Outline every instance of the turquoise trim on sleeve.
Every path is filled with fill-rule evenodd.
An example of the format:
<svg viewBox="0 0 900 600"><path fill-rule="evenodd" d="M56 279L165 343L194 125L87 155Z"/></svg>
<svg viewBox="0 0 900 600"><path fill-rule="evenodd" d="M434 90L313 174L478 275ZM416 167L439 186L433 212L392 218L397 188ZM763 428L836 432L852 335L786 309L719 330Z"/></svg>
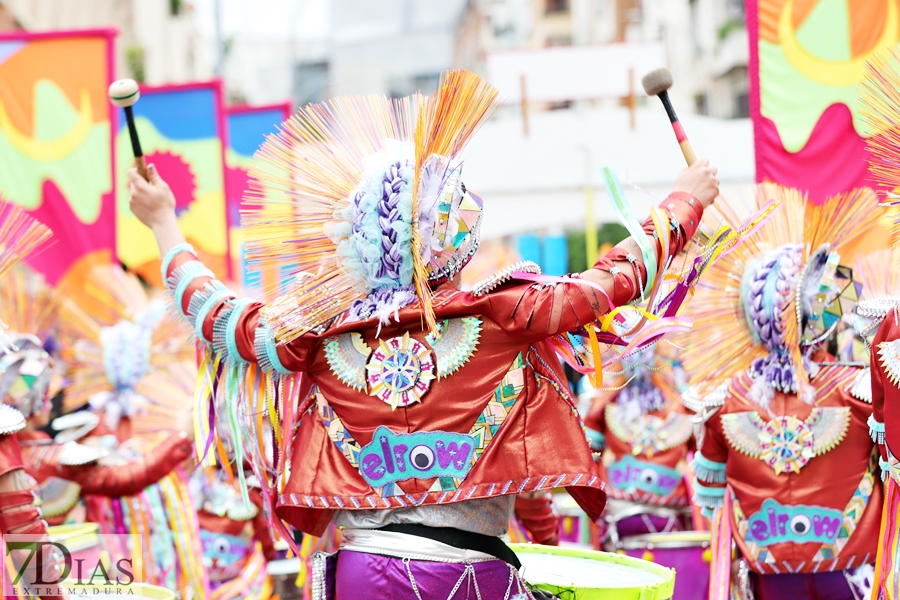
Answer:
<svg viewBox="0 0 900 600"><path fill-rule="evenodd" d="M694 456L692 464L696 477L700 480L710 483L726 483L726 463L713 461L703 456L701 452L697 452Z"/></svg>
<svg viewBox="0 0 900 600"><path fill-rule="evenodd" d="M293 372L283 366L277 353L277 344L276 346L274 335L270 335L270 331L267 325L266 327L265 346L266 354L274 369L281 374L287 375Z"/></svg>
<svg viewBox="0 0 900 600"><path fill-rule="evenodd" d="M185 272L181 274L179 278L173 294L173 298L177 309L184 314L182 308L184 305L183 300L183 296L187 288L192 282L201 277L209 277L214 279L215 275L199 261L192 261L183 265L179 269L184 268ZM198 265L193 266L188 269L188 265Z"/></svg>
<svg viewBox="0 0 900 600"><path fill-rule="evenodd" d="M166 282L168 278L168 273L169 267L173 259L179 254L183 252L189 252L195 256L197 255L194 249L190 244L183 243L176 245L168 251L162 260L161 267L161 273L163 282Z"/></svg>
<svg viewBox="0 0 900 600"><path fill-rule="evenodd" d="M229 289L223 289L215 292L205 301L198 311L194 321L194 327L197 338L208 343L212 343L212 340L206 339L203 334L203 324L213 308L222 301L234 297L234 293Z"/></svg>
<svg viewBox="0 0 900 600"><path fill-rule="evenodd" d="M705 486L696 481L694 483L695 492L699 496L704 496L710 498L719 498L724 497L726 489L725 487L711 487Z"/></svg>
<svg viewBox="0 0 900 600"><path fill-rule="evenodd" d="M867 422L871 439L878 444L885 444L885 424L876 420L873 413L868 418Z"/></svg>
<svg viewBox="0 0 900 600"><path fill-rule="evenodd" d="M255 301L247 298L242 298L234 301L231 312L229 313L225 328L225 340L229 356L233 362L247 363L250 362L242 358L238 351L236 340L236 331L239 320L246 308Z"/></svg>
<svg viewBox="0 0 900 600"><path fill-rule="evenodd" d="M696 465L700 466L709 470L720 471L724 471L726 468L726 463L713 461L703 456L701 452L697 452L694 457L694 461Z"/></svg>

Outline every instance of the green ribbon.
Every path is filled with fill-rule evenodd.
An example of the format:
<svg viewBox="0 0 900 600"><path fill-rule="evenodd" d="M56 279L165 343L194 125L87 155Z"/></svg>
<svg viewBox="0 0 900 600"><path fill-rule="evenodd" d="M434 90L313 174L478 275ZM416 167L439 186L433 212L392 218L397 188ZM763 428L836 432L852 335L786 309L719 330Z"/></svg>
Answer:
<svg viewBox="0 0 900 600"><path fill-rule="evenodd" d="M651 245L643 228L642 223L633 212L625 197L623 189L615 173L608 166L601 169L608 194L612 200L618 218L628 231L632 237L640 247L647 274L647 280L641 296L648 297L652 290L657 269L657 261L655 249Z"/></svg>

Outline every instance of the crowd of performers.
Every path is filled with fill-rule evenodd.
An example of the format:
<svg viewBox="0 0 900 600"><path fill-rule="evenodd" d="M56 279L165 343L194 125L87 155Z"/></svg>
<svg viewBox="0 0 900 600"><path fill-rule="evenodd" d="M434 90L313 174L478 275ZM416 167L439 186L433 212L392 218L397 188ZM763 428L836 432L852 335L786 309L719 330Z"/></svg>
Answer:
<svg viewBox="0 0 900 600"><path fill-rule="evenodd" d="M115 265L88 265L75 284L52 287L19 263L52 234L12 204L0 205L0 313L7 337L0 363L0 530L64 539L73 532L128 534L120 547L88 543L85 551L107 558L143 550L139 578L195 599L280 598L515 599L546 597L510 542L581 546L621 553L676 568L675 598L898 599L900 592L900 463L890 448L900 448L900 248L886 228L900 175L900 150L891 128L900 114L883 71L900 72L896 55L889 55L867 83L874 179L880 188L852 190L815 205L801 191L763 184L739 199L720 198L715 168L700 160L677 176L672 191L642 223L628 209L614 174L605 174L612 201L631 234L587 271L562 278L544 276L532 262L507 266L467 291L460 290L460 274L478 247L484 202L461 182L461 150L497 101L496 91L471 73L450 72L432 97L337 99L303 108L262 146L244 217L249 260L260 267L297 265L285 291L264 304L214 276L178 231L173 193L151 164L146 178L130 170L131 209L159 242L164 290L155 290ZM30 565L50 575L62 569L58 554ZM289 573L287 587L267 572Z"/></svg>

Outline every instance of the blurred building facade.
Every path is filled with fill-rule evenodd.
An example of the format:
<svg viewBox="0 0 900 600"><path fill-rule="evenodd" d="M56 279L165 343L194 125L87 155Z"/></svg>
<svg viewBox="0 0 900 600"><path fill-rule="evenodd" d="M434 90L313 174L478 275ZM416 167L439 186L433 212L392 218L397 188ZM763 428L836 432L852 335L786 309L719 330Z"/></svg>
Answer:
<svg viewBox="0 0 900 600"><path fill-rule="evenodd" d="M128 77L150 84L177 83L212 77L209 59L203 56L203 49L195 26L190 3L179 0L0 0L0 32L18 30L38 31L114 27L118 30L116 53L117 77Z"/></svg>
<svg viewBox="0 0 900 600"><path fill-rule="evenodd" d="M722 118L743 118L749 116L747 70L749 54L743 0L467 0L457 25L454 58L454 66L484 73L489 53L518 48L537 48L558 46L661 41L664 45L675 84L669 92L680 112L690 112Z"/></svg>

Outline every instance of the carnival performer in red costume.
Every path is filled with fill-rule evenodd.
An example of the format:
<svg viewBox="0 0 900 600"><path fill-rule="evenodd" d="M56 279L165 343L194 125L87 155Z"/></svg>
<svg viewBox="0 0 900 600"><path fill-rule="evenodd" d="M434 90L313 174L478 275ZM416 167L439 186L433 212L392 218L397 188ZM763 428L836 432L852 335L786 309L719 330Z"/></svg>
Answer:
<svg viewBox="0 0 900 600"><path fill-rule="evenodd" d="M268 305L236 297L204 267L178 230L171 191L151 166L149 182L130 170L131 210L155 233L163 258L163 272L177 308L193 326L206 351L203 380L216 383L200 407L196 438L201 451L227 445L237 464L248 458L280 517L306 533L319 535L331 521L344 527L340 552L314 561L313 597L356 598L362 588L370 598L459 598L475 585L483 598L530 597L515 568L519 561L502 542L517 493L565 486L594 520L603 509L606 497L564 376L548 337L587 326L590 336L599 317L654 287L661 265L691 238L705 209L717 195L716 171L704 160L683 172L656 214L657 222L623 242L584 274L554 285L508 283L513 273L530 269L522 264L463 294L452 282L477 249L482 201L461 183L459 152L496 103L496 91L472 74L452 71L431 98L341 98L303 108L258 153L272 168L267 183L284 192L245 220L251 259L299 265L294 289ZM259 439L263 414L268 414L277 449L273 465L265 465ZM217 436L203 427L215 418Z"/></svg>
<svg viewBox="0 0 900 600"><path fill-rule="evenodd" d="M5 277L0 293L0 319L9 327L16 350L1 358L4 376L0 384L4 405L14 407L25 419L24 427L17 434L28 475L34 479L44 518L52 525L65 523L83 495L119 496L136 494L168 473L172 467L192 454L192 442L183 434L170 436L148 452L125 464L116 466L99 464L109 455L106 449L79 444L73 440L57 443L41 429L48 425L51 408L49 386L52 379L61 374L62 365L44 350L44 343L57 317L62 296L47 285L39 275L20 268Z"/></svg>
<svg viewBox="0 0 900 600"><path fill-rule="evenodd" d="M263 500L257 486L249 485L250 507L245 506L234 482L227 481L223 473L216 468L196 469L191 478L191 490L200 525L205 567L209 575L212 593L211 600L230 600L238 598L267 598L272 589L266 574L266 563L276 558L275 544L263 510Z"/></svg>
<svg viewBox="0 0 900 600"><path fill-rule="evenodd" d="M200 598L208 595L208 583L202 563L199 521L188 490L187 475L194 467L193 444L187 432L193 434L191 397L196 376L196 350L188 341L188 329L174 316L167 313L164 301L152 298L136 278L115 265L102 265L85 272L85 286L70 292L61 314L60 335L62 355L68 361L70 384L65 391L64 408L69 411L84 408L54 421L54 427L64 430L56 437L74 440L105 455L99 460L105 467L122 471L126 485L81 490L87 509L88 520L99 523L104 534L140 534L145 553L153 556L146 571L148 582ZM125 555L133 550L121 547L118 551Z"/></svg>
<svg viewBox="0 0 900 600"><path fill-rule="evenodd" d="M882 491L878 481L877 456L866 422L871 411L863 369L838 364L822 348L835 334L842 315L854 310L861 288L844 262L853 264L853 247L876 230L877 219L875 194L867 189L844 193L816 207L797 191L763 184L754 197L759 204L775 196L783 199L782 208L767 225L705 274L704 287L689 303L695 322L685 354L685 368L696 388L688 397L693 406L705 405L702 415L706 423L695 464L697 502L713 512L713 577L711 598L728 598L733 539L739 551L738 590L761 600L789 598L844 599L864 598L871 584L882 505ZM740 218L738 208L720 202L717 206L729 222Z"/></svg>
<svg viewBox="0 0 900 600"><path fill-rule="evenodd" d="M876 332L869 344L870 356L872 413L869 419L871 437L879 446L882 478L885 482L885 500L884 515L879 543L875 583L884 600L897 600L900 596L900 463L895 453L900 452L900 340L900 290L895 287L897 274L900 270L900 220L892 210L894 221L890 232L891 254L887 272L880 273L883 285L881 293L860 304L859 314L872 322L867 333ZM900 142L896 134L900 119L900 101L897 97L897 89L900 84L900 47L892 46L877 53L869 60L860 91L862 117L872 134L865 143L872 158L869 164L870 175L876 183L881 205L895 208L899 205L897 191L900 181Z"/></svg>
<svg viewBox="0 0 900 600"><path fill-rule="evenodd" d="M607 506L606 517L609 528L607 535L613 545L622 537L652 533L682 530L689 524L690 499L684 480L684 468L693 432L688 412L683 407L675 378L681 367L673 365L671 346L655 345L622 360L621 374L604 382L611 391L597 393L585 420L592 446L597 451L603 452L600 469L610 501Z"/></svg>
<svg viewBox="0 0 900 600"><path fill-rule="evenodd" d="M25 417L13 408L0 403L0 534L22 534L47 538L47 525L35 503L36 497L32 481L25 473L23 460L16 434L26 426ZM29 216L24 209L0 199L0 279L0 287L13 268L27 256L45 245L52 235L49 229ZM6 332L5 326L0 325L0 364L4 369L1 380L8 387L16 386L18 394L35 396L38 392L32 391L38 379L29 377L27 381L11 381L20 379L18 371L6 376L7 367L19 363L6 359L9 352L18 350ZM29 564L30 569L22 579L27 582L37 581L36 576L40 571L42 581L57 581L60 573L61 557L55 553L46 553L42 564L32 560ZM48 590L37 590L37 595L45 599L62 597L57 595L58 589ZM39 392L45 391L48 384L45 378L38 387ZM13 558L19 561L25 557L13 552Z"/></svg>

